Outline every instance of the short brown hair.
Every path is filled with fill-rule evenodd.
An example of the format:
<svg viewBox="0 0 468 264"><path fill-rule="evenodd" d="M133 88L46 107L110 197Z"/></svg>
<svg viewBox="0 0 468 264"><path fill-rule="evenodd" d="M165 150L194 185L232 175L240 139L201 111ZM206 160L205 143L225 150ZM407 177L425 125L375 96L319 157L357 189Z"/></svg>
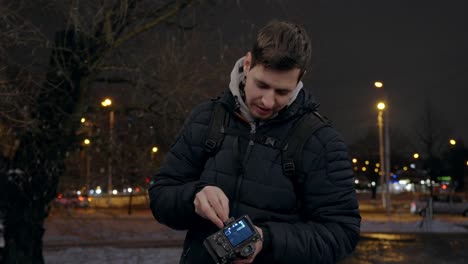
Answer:
<svg viewBox="0 0 468 264"><path fill-rule="evenodd" d="M300 68L299 80L303 76L311 57L311 42L309 37L304 28L299 25L289 22L273 20L263 27L258 33L252 49L252 68L257 64L261 64L267 68L270 68L278 70L289 70L295 68Z"/></svg>

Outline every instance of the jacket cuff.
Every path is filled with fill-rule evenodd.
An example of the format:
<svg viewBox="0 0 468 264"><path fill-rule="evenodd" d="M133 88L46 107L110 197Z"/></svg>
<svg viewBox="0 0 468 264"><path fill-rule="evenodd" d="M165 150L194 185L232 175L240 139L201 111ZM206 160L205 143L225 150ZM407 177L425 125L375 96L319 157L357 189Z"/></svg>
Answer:
<svg viewBox="0 0 468 264"><path fill-rule="evenodd" d="M263 240L262 251L265 250L269 250L271 246L271 242L270 231L268 227L264 225L258 227L262 228L261 229L263 233Z"/></svg>
<svg viewBox="0 0 468 264"><path fill-rule="evenodd" d="M195 185L195 187L194 196L204 188L204 187L209 186L216 186L216 185L200 181Z"/></svg>

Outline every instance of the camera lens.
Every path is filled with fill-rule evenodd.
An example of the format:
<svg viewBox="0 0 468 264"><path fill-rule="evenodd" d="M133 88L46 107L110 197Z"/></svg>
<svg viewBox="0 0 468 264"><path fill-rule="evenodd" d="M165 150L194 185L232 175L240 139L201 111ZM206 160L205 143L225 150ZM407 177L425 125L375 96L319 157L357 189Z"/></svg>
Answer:
<svg viewBox="0 0 468 264"><path fill-rule="evenodd" d="M247 245L247 246L243 248L242 253L243 256L248 256L252 254L254 250L255 249L251 246L253 245Z"/></svg>

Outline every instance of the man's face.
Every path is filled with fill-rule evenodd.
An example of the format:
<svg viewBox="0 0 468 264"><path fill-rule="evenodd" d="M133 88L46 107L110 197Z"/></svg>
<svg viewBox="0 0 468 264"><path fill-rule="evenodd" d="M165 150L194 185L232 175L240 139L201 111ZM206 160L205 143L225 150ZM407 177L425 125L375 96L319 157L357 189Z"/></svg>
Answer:
<svg viewBox="0 0 468 264"><path fill-rule="evenodd" d="M248 53L244 62L244 70L246 77L245 93L246 99L246 103L252 116L257 119L265 120L270 118L286 106L293 95L299 79L300 69L298 68L283 71L266 68L262 64L257 64L252 68L250 68L251 62L251 54Z"/></svg>

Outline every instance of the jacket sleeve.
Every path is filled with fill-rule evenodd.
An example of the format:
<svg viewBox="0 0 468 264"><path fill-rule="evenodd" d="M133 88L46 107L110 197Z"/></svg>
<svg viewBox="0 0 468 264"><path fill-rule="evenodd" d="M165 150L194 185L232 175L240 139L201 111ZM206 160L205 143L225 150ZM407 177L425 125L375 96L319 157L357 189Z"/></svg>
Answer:
<svg viewBox="0 0 468 264"><path fill-rule="evenodd" d="M207 106L202 105L193 110L189 117L186 121L174 144L166 155L165 159L159 171L154 178L154 184L149 188L150 206L154 217L161 223L175 229L181 230L188 229L202 220L195 212L193 203L196 189L199 184L199 178L205 164L207 155L203 150L203 141L208 125L210 112Z"/></svg>
<svg viewBox="0 0 468 264"><path fill-rule="evenodd" d="M266 222L270 239L269 244L271 248L267 251L276 262L283 263L335 263L353 251L359 239L361 217L359 213L358 204L353 182L353 173L346 146L338 133L332 127L324 127L308 140L304 148L303 169L303 204L301 214L302 221L294 223Z"/></svg>

